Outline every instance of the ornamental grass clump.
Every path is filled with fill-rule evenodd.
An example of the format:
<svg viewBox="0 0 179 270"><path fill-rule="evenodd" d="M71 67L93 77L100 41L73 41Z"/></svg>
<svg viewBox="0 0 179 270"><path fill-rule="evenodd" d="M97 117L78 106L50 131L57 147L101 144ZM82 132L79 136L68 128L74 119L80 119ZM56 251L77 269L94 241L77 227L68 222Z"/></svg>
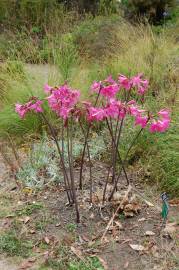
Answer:
<svg viewBox="0 0 179 270"><path fill-rule="evenodd" d="M57 148L60 159L60 167L63 173L64 185L69 204L74 204L77 218L77 222L80 222L80 218L77 195L77 190L83 188L83 173L85 154L88 156L90 173L90 201L92 204L93 186L90 149L90 132L95 122L103 122L109 133L111 152L110 163L108 173L103 189L103 202L107 200L109 201L113 198L114 192L117 190L120 177L123 171L128 185L130 184L126 169L126 162L129 154L143 130L148 129L150 133L164 132L169 128L170 122L170 111L167 109L161 109L156 113L151 112L145 108L145 102L146 96L149 86L149 82L144 77L142 73L129 78L124 75L120 74L115 81L110 75L105 80L93 83L90 92L90 100L80 101L80 91L73 89L66 83L58 87L52 87L46 84L44 90L47 95L47 97L40 101L37 97L33 97L24 104L16 104L16 111L22 119L30 112L36 113L40 115L47 125L54 140ZM73 148L73 140L75 129L79 127L84 138L83 148L81 157L79 179L78 186L75 180L74 173ZM128 117L133 119L133 125L139 128L127 150L123 158L121 156L120 149L121 135L125 127L124 124ZM44 103L47 103L50 109L57 115L61 129L61 137L60 144L57 137L57 133L54 127L45 114L43 107ZM112 188L110 194L106 194L107 187L109 183L109 177L112 173ZM66 138L67 148L67 155L68 163L65 162L64 155L64 138Z"/></svg>

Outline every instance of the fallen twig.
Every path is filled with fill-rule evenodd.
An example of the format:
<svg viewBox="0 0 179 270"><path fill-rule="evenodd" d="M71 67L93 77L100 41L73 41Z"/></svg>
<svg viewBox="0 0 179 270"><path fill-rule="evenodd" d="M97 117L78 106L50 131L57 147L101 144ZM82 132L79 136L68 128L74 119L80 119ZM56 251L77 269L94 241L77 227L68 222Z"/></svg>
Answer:
<svg viewBox="0 0 179 270"><path fill-rule="evenodd" d="M108 231L116 216L118 212L121 208L124 202L128 197L128 195L132 188L131 185L129 185L124 197L117 208L115 212L112 216L108 223L106 228L101 238L101 242L103 241L106 235L106 234Z"/></svg>

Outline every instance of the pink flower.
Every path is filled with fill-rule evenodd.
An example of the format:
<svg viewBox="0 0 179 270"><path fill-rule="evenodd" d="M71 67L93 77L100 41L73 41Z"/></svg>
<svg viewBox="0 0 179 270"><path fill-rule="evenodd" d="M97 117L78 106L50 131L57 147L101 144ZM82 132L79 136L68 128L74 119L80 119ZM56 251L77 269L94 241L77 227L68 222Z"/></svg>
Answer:
<svg viewBox="0 0 179 270"><path fill-rule="evenodd" d="M147 89L142 86L139 86L138 89L138 94L143 95L145 94L146 90Z"/></svg>
<svg viewBox="0 0 179 270"><path fill-rule="evenodd" d="M29 106L29 109L32 110L34 110L37 114L39 112L43 112L43 110L41 106L43 102L41 100L37 100L37 101Z"/></svg>
<svg viewBox="0 0 179 270"><path fill-rule="evenodd" d="M112 75L109 75L105 80L105 82L112 84L116 84L115 80L113 80Z"/></svg>
<svg viewBox="0 0 179 270"><path fill-rule="evenodd" d="M138 93L138 94L143 95L144 95L148 87L148 83L149 84L148 80L143 80L142 78L142 74L139 74L131 78L131 82L133 87L137 87Z"/></svg>
<svg viewBox="0 0 179 270"><path fill-rule="evenodd" d="M164 132L168 129L170 124L170 120L168 119L164 119L162 120L153 120L153 121L150 126L150 129L149 129L151 133L160 132Z"/></svg>
<svg viewBox="0 0 179 270"><path fill-rule="evenodd" d="M122 119L126 116L126 109L123 107L119 112L119 118Z"/></svg>
<svg viewBox="0 0 179 270"><path fill-rule="evenodd" d="M159 111L158 114L162 119L170 119L170 111L166 109L163 109Z"/></svg>
<svg viewBox="0 0 179 270"><path fill-rule="evenodd" d="M142 74L139 74L131 78L132 85L133 87L138 86L141 84L141 80Z"/></svg>
<svg viewBox="0 0 179 270"><path fill-rule="evenodd" d="M15 106L15 111L19 114L20 118L24 118L26 114L30 111L35 111L36 113L41 112L43 112L43 110L41 106L43 102L40 100L39 100L35 97L33 97L30 101L22 105L23 104L18 104L18 102Z"/></svg>
<svg viewBox="0 0 179 270"><path fill-rule="evenodd" d="M106 117L106 113L104 109L102 108L89 107L87 111L87 117L88 121L101 121Z"/></svg>
<svg viewBox="0 0 179 270"><path fill-rule="evenodd" d="M128 110L129 110L129 112L132 116L136 116L141 115L144 111L145 113L145 110L139 109L137 105L133 105L131 106L130 106Z"/></svg>
<svg viewBox="0 0 179 270"><path fill-rule="evenodd" d="M109 98L113 98L119 90L119 87L117 83L113 80L111 76L110 75L107 79L102 82L96 82L96 81L92 84L91 88L93 92L99 93L100 90L100 94L105 97Z"/></svg>
<svg viewBox="0 0 179 270"><path fill-rule="evenodd" d="M113 85L109 85L102 88L100 93L102 93L100 94L108 98L113 98L119 90L119 86L116 84L111 84Z"/></svg>
<svg viewBox="0 0 179 270"><path fill-rule="evenodd" d="M147 124L148 120L148 117L146 116L142 116L138 115L137 117L136 115L135 121L135 125L139 125L143 128L145 128Z"/></svg>
<svg viewBox="0 0 179 270"><path fill-rule="evenodd" d="M130 90L132 85L130 79L123 75L120 75L119 78L118 77L120 87L121 87L127 90Z"/></svg>
<svg viewBox="0 0 179 270"><path fill-rule="evenodd" d="M159 118L158 120L153 120L150 126L150 129L149 129L151 133L158 132L164 132L169 128L170 122L171 121L170 118L170 111L166 109L163 109L158 112Z"/></svg>
<svg viewBox="0 0 179 270"><path fill-rule="evenodd" d="M105 109L106 115L109 117L114 118L118 118L119 114L119 112L121 109L121 102L114 99L111 99Z"/></svg>
<svg viewBox="0 0 179 270"><path fill-rule="evenodd" d="M66 85L61 86L57 89L54 89L49 97L47 97L49 105L52 110L56 112L57 115L61 117L65 120L69 117L70 112L73 110L78 101L80 96L80 92L76 90L72 90L69 86L65 84Z"/></svg>
<svg viewBox="0 0 179 270"><path fill-rule="evenodd" d="M95 80L91 86L91 90L98 93L101 87L102 87L102 83L101 82L97 82Z"/></svg>
<svg viewBox="0 0 179 270"><path fill-rule="evenodd" d="M18 104L18 102L15 106L15 111L19 114L20 118L24 118L26 113L27 113L28 110L26 106L24 105Z"/></svg>
<svg viewBox="0 0 179 270"><path fill-rule="evenodd" d="M48 98L47 96L48 103L50 108L57 113L58 111L59 109L60 111L61 106L61 102L58 102L58 99L54 96L53 92Z"/></svg>
<svg viewBox="0 0 179 270"><path fill-rule="evenodd" d="M132 105L136 104L136 101L135 100L131 100L126 104L128 105Z"/></svg>
<svg viewBox="0 0 179 270"><path fill-rule="evenodd" d="M60 116L65 120L68 118L69 114L70 113L72 109L70 108L65 107L61 107L60 111L59 112L59 116Z"/></svg>
<svg viewBox="0 0 179 270"><path fill-rule="evenodd" d="M44 88L45 93L49 94L49 92L50 94L53 88L47 84L46 85L45 83Z"/></svg>
<svg viewBox="0 0 179 270"><path fill-rule="evenodd" d="M144 95L148 88L148 84L149 84L147 80L143 80L142 82L141 80L141 85L138 86L138 94L143 95Z"/></svg>
<svg viewBox="0 0 179 270"><path fill-rule="evenodd" d="M124 118L126 114L126 110L125 105L118 100L114 99L110 99L109 102L105 108L106 116L112 118L116 119L118 118L122 119Z"/></svg>

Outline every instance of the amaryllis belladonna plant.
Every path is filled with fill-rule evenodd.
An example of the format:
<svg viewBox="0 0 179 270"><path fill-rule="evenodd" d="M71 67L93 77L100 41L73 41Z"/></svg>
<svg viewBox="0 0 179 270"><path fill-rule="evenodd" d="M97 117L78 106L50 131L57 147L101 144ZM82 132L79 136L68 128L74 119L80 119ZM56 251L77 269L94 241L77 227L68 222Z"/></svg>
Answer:
<svg viewBox="0 0 179 270"><path fill-rule="evenodd" d="M76 191L78 187L74 177L73 154L73 137L74 127L78 124L84 137L83 149L81 159L79 181L79 188L82 189L83 185L83 171L85 154L87 149L88 158L90 165L90 202L92 203L93 186L91 164L89 141L89 134L94 122L104 122L109 132L111 140L111 160L109 168L108 175L104 184L103 195L103 201L112 199L114 193L117 189L119 180L123 171L128 185L130 182L127 175L125 166L128 156L137 139L144 129L148 129L150 133L164 132L169 128L170 122L170 113L168 109L162 109L157 113L152 113L145 109L143 105L149 84L148 80L144 79L142 73L130 78L123 75L119 75L116 81L110 76L103 81L93 83L90 92L92 95L91 101L80 101L80 91L70 88L67 84L57 87L52 87L46 84L44 90L47 95L47 97L40 101L37 97L33 97L25 104L16 103L15 110L23 120L28 112L34 112L40 114L47 125L56 144L60 159L60 165L64 178L64 184L69 204L74 204L76 210L77 222L80 221L77 196ZM124 159L121 158L120 149L120 139L124 128L124 124L128 117L133 117L134 126L140 127L127 150ZM55 112L61 123L61 143L59 144L58 137L54 128L45 115L43 108L44 102L47 102L50 109ZM106 192L110 173L112 173L112 190L106 199ZM67 143L68 165L64 162L64 139L66 136ZM120 168L116 165L120 164Z"/></svg>

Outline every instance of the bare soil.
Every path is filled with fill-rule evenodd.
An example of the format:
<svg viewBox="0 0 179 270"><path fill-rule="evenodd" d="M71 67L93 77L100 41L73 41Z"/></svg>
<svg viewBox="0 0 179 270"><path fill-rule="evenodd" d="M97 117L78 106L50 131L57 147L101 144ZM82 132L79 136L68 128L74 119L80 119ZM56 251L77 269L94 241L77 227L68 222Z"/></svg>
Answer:
<svg viewBox="0 0 179 270"><path fill-rule="evenodd" d="M24 258L18 256L10 257L5 253L2 252L0 259L0 269L8 270L25 269L40 269L40 265L44 263L48 264L48 260L56 260L59 255L57 251L57 246L64 246L69 248L71 257L75 256L78 260L82 260L86 257L93 256L97 256L105 269L116 270L130 269L129 270L179 270L179 206L176 202L176 206L171 205L166 230L162 227L160 194L155 189L155 187L147 187L137 181L135 174L131 174L131 183L133 187L133 192L138 198L138 202L141 210L132 217L125 217L123 212L119 212L115 218L113 223L101 242L101 238L111 217L115 211L117 207L114 203L106 203L103 208L100 198L100 190L105 180L107 172L107 166L100 162L94 162L93 167L94 190L93 205L89 202L88 182L89 178L88 166L86 166L84 191L78 191L78 198L80 207L81 219L81 224L75 224L75 212L74 207L66 204L67 201L65 191L61 185L53 185L44 187L43 190L34 190L25 188L14 180L7 167L1 158L0 163L0 184L1 188L0 195L1 202L0 217L0 233L4 233L15 229L18 236L22 239L33 241L32 254L30 257ZM126 190L125 180L122 176L118 190L121 191ZM80 169L76 168L76 178ZM40 204L42 208L35 206ZM47 266L45 269L53 269ZM29 206L33 210L29 211Z"/></svg>

